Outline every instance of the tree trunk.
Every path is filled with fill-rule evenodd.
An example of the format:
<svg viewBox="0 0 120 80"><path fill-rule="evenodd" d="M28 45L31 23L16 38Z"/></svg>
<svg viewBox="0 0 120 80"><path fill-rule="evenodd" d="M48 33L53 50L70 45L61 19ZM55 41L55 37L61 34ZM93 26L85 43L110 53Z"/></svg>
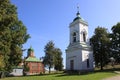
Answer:
<svg viewBox="0 0 120 80"><path fill-rule="evenodd" d="M101 65L101 70L103 70L102 60L100 64L101 64L100 67Z"/></svg>
<svg viewBox="0 0 120 80"><path fill-rule="evenodd" d="M51 72L51 68L49 66L49 75Z"/></svg>
<svg viewBox="0 0 120 80"><path fill-rule="evenodd" d="M5 77L5 73L3 72L4 71L0 72L0 78L4 78Z"/></svg>
<svg viewBox="0 0 120 80"><path fill-rule="evenodd" d="M100 66L102 71L103 69L103 58L102 60L103 57L102 56L103 50L101 45L100 57Z"/></svg>

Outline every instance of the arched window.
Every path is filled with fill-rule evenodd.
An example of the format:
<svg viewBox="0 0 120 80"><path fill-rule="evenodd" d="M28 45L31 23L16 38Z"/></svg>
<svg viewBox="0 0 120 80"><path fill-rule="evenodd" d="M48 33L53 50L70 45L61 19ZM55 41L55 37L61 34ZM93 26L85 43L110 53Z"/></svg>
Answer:
<svg viewBox="0 0 120 80"><path fill-rule="evenodd" d="M74 31L73 36L73 42L76 42L76 33Z"/></svg>
<svg viewBox="0 0 120 80"><path fill-rule="evenodd" d="M83 34L83 41L86 42L86 35L84 31Z"/></svg>

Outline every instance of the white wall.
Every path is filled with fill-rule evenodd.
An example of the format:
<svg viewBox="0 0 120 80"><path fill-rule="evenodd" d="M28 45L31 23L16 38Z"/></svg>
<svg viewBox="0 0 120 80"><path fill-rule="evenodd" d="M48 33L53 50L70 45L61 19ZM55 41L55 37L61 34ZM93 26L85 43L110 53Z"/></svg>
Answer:
<svg viewBox="0 0 120 80"><path fill-rule="evenodd" d="M23 74L23 69L13 69L13 72L10 73L10 75L17 76L22 76Z"/></svg>
<svg viewBox="0 0 120 80"><path fill-rule="evenodd" d="M93 56L92 51L87 50L83 50L82 53L82 63L83 61L82 69L84 70L89 69L93 69ZM90 65L88 69L87 66L87 59L89 59L89 65Z"/></svg>
<svg viewBox="0 0 120 80"><path fill-rule="evenodd" d="M74 60L74 70L86 70L93 69L93 54L90 48L87 43L89 43L88 42L88 41L85 41L87 42L86 43L82 44L80 43L83 43L83 36L82 32L86 32L86 40L87 40L88 40L88 26L87 22L85 22L81 20L77 20L73 22L72 22L69 27L70 29L70 35L69 33L70 37L70 41L69 41L70 43L66 51L66 69L69 70L70 70L70 61L73 60ZM76 38L77 36L76 41L78 42L73 42L73 35L74 31L76 34ZM89 57L89 68L87 68L87 60ZM87 48L86 50L84 47L85 45ZM86 56L87 55L89 56Z"/></svg>
<svg viewBox="0 0 120 80"><path fill-rule="evenodd" d="M80 66L82 59L82 55L80 50L77 50L73 51L68 51L66 54L66 69L69 70L70 70L70 60L74 60L74 70L80 70L82 66L81 64Z"/></svg>

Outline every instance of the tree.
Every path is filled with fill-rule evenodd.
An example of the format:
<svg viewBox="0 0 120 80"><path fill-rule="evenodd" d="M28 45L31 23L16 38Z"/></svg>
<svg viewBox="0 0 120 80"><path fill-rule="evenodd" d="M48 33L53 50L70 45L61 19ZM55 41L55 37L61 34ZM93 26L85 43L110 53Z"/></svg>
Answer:
<svg viewBox="0 0 120 80"><path fill-rule="evenodd" d="M45 46L44 50L45 54L45 56L43 60L44 65L48 67L49 69L49 74L51 72L51 68L52 68L54 64L53 60L54 54L53 56L54 47L54 43L51 41L49 41Z"/></svg>
<svg viewBox="0 0 120 80"><path fill-rule="evenodd" d="M120 23L117 23L117 24L113 26L111 30L112 30L111 39L112 47L111 45L112 53L112 57L114 57L115 58L117 63L120 63Z"/></svg>
<svg viewBox="0 0 120 80"><path fill-rule="evenodd" d="M16 9L15 5L11 4L9 0L0 0L0 55L3 56L4 62L4 68L2 69L9 71L11 70L12 66L15 66L19 64L20 61L21 63L22 55L22 46L28 39L30 37L28 33L27 35L27 30L23 23L18 19L17 10L16 12L17 8Z"/></svg>
<svg viewBox="0 0 120 80"><path fill-rule="evenodd" d="M0 61L1 59L0 64L0 71L2 71L4 67L5 63L4 65L4 58L1 54L0 57Z"/></svg>
<svg viewBox="0 0 120 80"><path fill-rule="evenodd" d="M98 26L95 30L94 34L90 40L91 46L92 44L94 59L95 61L95 65L98 66L99 66L100 63L101 70L103 70L103 66L104 66L108 63L109 59L109 45L110 41L109 37L109 33L108 33L106 28L99 27Z"/></svg>
<svg viewBox="0 0 120 80"><path fill-rule="evenodd" d="M27 40L29 37L29 36L26 31L26 28L21 21L19 21L12 27L11 32L12 36L11 37L12 39L10 49L11 51L9 55L10 58L8 59L10 64L11 65L16 66L21 62L22 58L21 59L22 55L22 44L24 44Z"/></svg>
<svg viewBox="0 0 120 80"><path fill-rule="evenodd" d="M55 67L53 68L56 70L60 70L58 71L62 70L63 66L62 61L63 60L62 57L62 53L60 49L55 47L54 43L52 42L54 41L50 41L45 45L44 52L45 50L45 55L43 61L44 65L49 68L49 74L51 72L51 68Z"/></svg>
<svg viewBox="0 0 120 80"><path fill-rule="evenodd" d="M29 64L24 62L24 65L23 74L25 77L30 70L29 66L27 65Z"/></svg>
<svg viewBox="0 0 120 80"><path fill-rule="evenodd" d="M64 68L63 67L62 60L63 62L62 53L62 52L59 48L55 48L54 51L54 69L60 71Z"/></svg>

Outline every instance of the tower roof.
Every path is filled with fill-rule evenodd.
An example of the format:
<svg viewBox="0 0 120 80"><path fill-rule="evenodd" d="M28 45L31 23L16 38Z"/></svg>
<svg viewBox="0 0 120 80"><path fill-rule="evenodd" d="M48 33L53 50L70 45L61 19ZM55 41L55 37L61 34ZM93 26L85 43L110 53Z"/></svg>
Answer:
<svg viewBox="0 0 120 80"><path fill-rule="evenodd" d="M79 19L83 20L80 15L79 8L79 6L77 6L77 10L76 17L72 20L75 21Z"/></svg>
<svg viewBox="0 0 120 80"><path fill-rule="evenodd" d="M34 50L31 45L29 49L27 50L29 51L33 51L34 53Z"/></svg>
<svg viewBox="0 0 120 80"><path fill-rule="evenodd" d="M81 23L88 26L88 23L80 16L79 7L76 8L78 9L76 15L76 16L70 24L71 25L73 25L80 22Z"/></svg>
<svg viewBox="0 0 120 80"><path fill-rule="evenodd" d="M72 20L75 21L79 19L83 20L80 15L79 10L76 14L76 17Z"/></svg>
<svg viewBox="0 0 120 80"><path fill-rule="evenodd" d="M30 48L29 48L27 53L27 57L32 56L30 55L34 56L34 50L31 45Z"/></svg>

